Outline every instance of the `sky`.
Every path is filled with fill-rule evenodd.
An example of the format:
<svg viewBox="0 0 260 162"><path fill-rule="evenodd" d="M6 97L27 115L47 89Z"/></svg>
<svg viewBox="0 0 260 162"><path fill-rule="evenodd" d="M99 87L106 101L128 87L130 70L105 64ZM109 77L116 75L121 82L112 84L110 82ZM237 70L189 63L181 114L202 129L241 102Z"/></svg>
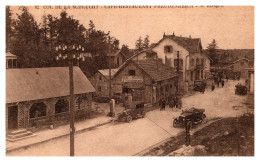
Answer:
<svg viewBox="0 0 260 162"><path fill-rule="evenodd" d="M197 38L201 38L202 45L204 50L210 42L215 39L220 49L254 49L254 6L221 6L217 7L195 6L184 7L168 6L165 8L160 8L160 6L151 6L147 8L120 8L113 6L98 6L90 8L85 6L77 6L77 10L71 6L46 6L41 6L37 7L33 6L29 6L29 11L34 17L39 24L41 22L41 18L44 14L49 14L58 17L62 10L66 10L69 15L76 19L87 28L90 20L94 22L96 29L102 30L106 32L109 30L112 36L120 40L120 47L122 44L126 44L131 48L135 48L135 41L140 37L144 38L149 34L150 43L156 43L161 39L164 33L169 35L173 33L178 36ZM12 6L11 9L14 15L17 13L21 13L18 6Z"/></svg>

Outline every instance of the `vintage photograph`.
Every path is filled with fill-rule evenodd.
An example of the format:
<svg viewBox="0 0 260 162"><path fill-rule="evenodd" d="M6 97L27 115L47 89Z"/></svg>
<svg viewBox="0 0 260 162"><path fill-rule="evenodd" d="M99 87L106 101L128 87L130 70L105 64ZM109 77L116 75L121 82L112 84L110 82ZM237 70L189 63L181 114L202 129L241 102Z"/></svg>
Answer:
<svg viewBox="0 0 260 162"><path fill-rule="evenodd" d="M254 79L254 38L255 23L254 6L133 6L65 6L61 5L51 6L7 6L5 7L6 19L6 67L6 93L5 104L6 156L125 156L154 156L255 156Z"/></svg>

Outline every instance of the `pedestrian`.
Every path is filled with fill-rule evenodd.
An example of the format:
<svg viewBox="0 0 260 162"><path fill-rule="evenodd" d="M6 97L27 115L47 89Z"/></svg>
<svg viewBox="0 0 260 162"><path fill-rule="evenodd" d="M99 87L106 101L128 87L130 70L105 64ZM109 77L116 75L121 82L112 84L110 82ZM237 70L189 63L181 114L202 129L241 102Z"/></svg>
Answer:
<svg viewBox="0 0 260 162"><path fill-rule="evenodd" d="M217 83L217 87L219 87L219 82L220 82L218 77Z"/></svg>
<svg viewBox="0 0 260 162"><path fill-rule="evenodd" d="M227 75L226 78L226 79L228 83L228 79L229 79Z"/></svg>
<svg viewBox="0 0 260 162"><path fill-rule="evenodd" d="M162 102L161 109L164 110L165 110L166 101L165 98L162 98Z"/></svg>
<svg viewBox="0 0 260 162"><path fill-rule="evenodd" d="M169 104L169 107L172 108L172 111L174 106L175 108L174 98L172 97Z"/></svg>
<svg viewBox="0 0 260 162"><path fill-rule="evenodd" d="M222 89L224 86L224 80L222 80L221 84L222 82Z"/></svg>
<svg viewBox="0 0 260 162"><path fill-rule="evenodd" d="M181 109L182 107L182 102L181 98L178 98L177 103L177 108Z"/></svg>
<svg viewBox="0 0 260 162"><path fill-rule="evenodd" d="M211 88L212 91L214 91L215 87L214 83L212 83Z"/></svg>

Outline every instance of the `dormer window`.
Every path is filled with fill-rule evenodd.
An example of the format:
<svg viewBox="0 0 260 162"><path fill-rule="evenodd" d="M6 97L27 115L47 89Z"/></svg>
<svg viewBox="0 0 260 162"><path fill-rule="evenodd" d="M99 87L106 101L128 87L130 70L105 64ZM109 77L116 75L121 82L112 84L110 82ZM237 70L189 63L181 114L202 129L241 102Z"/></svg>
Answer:
<svg viewBox="0 0 260 162"><path fill-rule="evenodd" d="M173 51L173 50L172 46L166 45L168 46L164 46L164 53L172 53Z"/></svg>

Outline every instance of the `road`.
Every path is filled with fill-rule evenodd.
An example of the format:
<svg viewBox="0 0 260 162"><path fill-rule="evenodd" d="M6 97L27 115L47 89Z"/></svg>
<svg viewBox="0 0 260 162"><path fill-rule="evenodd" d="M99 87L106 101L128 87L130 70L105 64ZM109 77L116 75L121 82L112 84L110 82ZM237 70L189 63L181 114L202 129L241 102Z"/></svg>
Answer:
<svg viewBox="0 0 260 162"><path fill-rule="evenodd" d="M116 122L96 128L96 129L75 134L75 156L131 156L155 144L175 135L184 130L180 128L172 128L172 118L178 116L181 112L181 110L172 110L166 107L166 111L155 110L147 113L146 117L137 120L133 120L132 123ZM246 98L246 96L234 95L234 86L239 81L228 81L224 87L225 88L216 88L213 92L209 89L206 90L204 94L198 92L191 96L183 98L183 105L184 109L189 108L193 106L197 108L204 108L208 120L221 117L231 117L239 115L247 111L246 107L242 104ZM26 149L18 150L7 153L7 156L69 156L69 137L65 137L38 145L32 146Z"/></svg>

